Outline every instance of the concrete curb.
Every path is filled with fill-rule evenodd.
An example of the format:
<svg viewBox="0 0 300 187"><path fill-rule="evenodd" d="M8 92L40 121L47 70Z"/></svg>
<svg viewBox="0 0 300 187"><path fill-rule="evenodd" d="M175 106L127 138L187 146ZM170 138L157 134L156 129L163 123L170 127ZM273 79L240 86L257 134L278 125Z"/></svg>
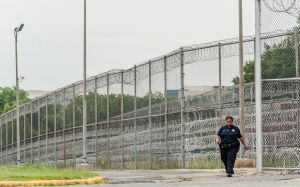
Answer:
<svg viewBox="0 0 300 187"><path fill-rule="evenodd" d="M84 179L64 180L41 180L23 181L0 181L0 186L60 186L67 185L86 184L103 184L107 182L107 178L105 177L96 177L92 178Z"/></svg>

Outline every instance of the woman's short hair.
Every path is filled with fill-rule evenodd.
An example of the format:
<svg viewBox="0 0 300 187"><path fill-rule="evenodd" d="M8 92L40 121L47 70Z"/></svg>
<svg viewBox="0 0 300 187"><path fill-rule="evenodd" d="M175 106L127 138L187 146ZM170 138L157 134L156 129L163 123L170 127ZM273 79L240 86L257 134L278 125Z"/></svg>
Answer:
<svg viewBox="0 0 300 187"><path fill-rule="evenodd" d="M225 121L228 119L232 119L230 120L233 121L233 117L230 116L226 116Z"/></svg>

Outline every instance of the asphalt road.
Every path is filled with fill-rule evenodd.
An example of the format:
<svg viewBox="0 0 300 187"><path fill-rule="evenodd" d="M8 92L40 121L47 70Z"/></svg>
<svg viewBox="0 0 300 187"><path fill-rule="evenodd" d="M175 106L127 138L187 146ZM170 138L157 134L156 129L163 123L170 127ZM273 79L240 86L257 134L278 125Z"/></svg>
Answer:
<svg viewBox="0 0 300 187"><path fill-rule="evenodd" d="M223 170L141 170L119 171L103 171L99 172L101 176L105 176L109 179L108 184L100 185L78 185L73 187L94 187L98 186L109 187L179 187L194 187L199 186L222 187L226 186L235 187L279 187L283 186L292 187L300 187L300 175L281 175L277 173L271 172L265 172L261 174L256 174L255 169L235 169L236 173L232 178L227 177Z"/></svg>

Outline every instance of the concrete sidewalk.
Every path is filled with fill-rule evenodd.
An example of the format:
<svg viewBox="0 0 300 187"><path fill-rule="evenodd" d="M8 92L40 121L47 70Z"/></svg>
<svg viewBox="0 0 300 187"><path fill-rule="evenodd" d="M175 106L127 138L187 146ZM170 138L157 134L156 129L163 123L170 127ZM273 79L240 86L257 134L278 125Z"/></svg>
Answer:
<svg viewBox="0 0 300 187"><path fill-rule="evenodd" d="M110 186L119 187L185 187L208 186L219 187L228 186L233 187L237 186L242 187L253 187L251 186L259 187L263 187L267 186L272 187L279 187L284 186L293 187L300 186L300 175L280 175L276 173L272 172L267 172L260 174L256 174L255 169L235 169L235 174L232 178L228 178L223 170L185 170L141 170L119 171L104 171L98 172L103 176L107 177L109 179L108 184L100 185L89 185L89 187L101 186L106 187ZM78 185L82 187L86 185Z"/></svg>

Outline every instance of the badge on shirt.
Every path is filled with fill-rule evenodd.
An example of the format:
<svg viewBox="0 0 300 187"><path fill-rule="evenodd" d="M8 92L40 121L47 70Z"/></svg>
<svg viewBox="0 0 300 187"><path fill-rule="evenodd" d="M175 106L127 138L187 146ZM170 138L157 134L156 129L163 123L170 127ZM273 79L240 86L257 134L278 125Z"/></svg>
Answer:
<svg viewBox="0 0 300 187"><path fill-rule="evenodd" d="M232 129L232 132L235 132L235 129Z"/></svg>

